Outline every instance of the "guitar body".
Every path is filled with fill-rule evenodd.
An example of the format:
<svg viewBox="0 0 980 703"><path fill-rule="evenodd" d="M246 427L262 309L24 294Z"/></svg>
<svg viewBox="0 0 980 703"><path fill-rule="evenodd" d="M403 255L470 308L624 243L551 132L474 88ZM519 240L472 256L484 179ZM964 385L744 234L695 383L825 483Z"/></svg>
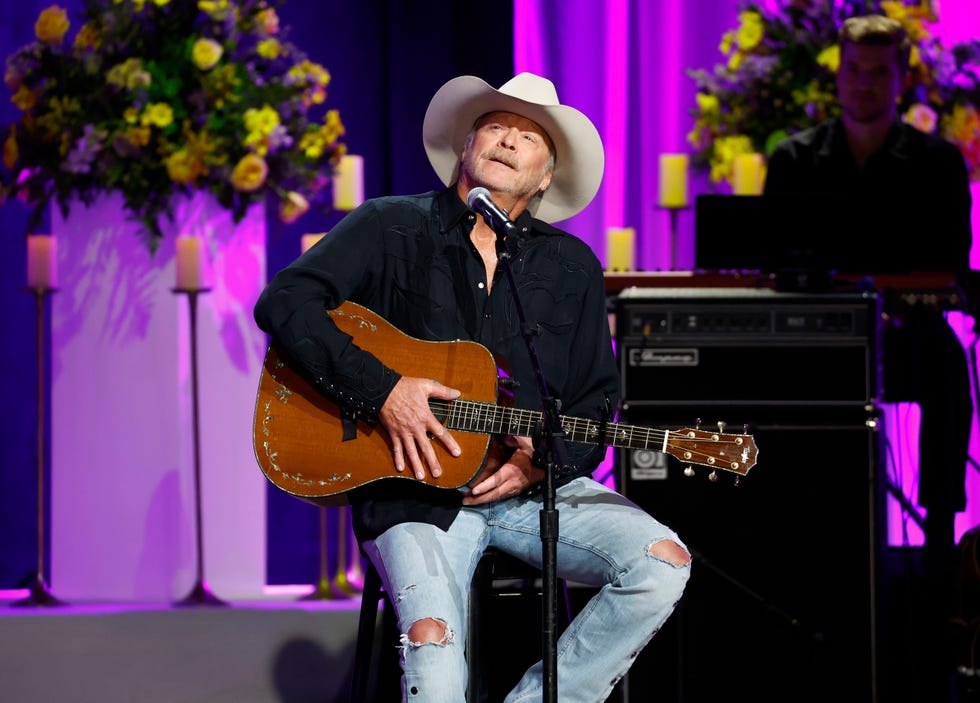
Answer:
<svg viewBox="0 0 980 703"><path fill-rule="evenodd" d="M267 479L281 490L318 505L336 505L346 503L345 491L386 477L417 481L412 472L395 472L390 438L380 424L373 426L356 421L356 437L345 439L340 407L319 393L281 359L274 347L269 346L260 377L254 417L253 444L256 458ZM492 354L483 346L472 341L429 342L406 335L374 312L355 303L347 302L327 312L340 330L351 336L358 347L367 351L404 376L431 378L460 391L465 398L494 404L497 398L497 368ZM455 432L454 436L462 450L460 457L452 457L437 440L432 443L444 472L438 479L428 475L424 482L444 488L459 488L471 480L483 466L490 444L490 434Z"/></svg>

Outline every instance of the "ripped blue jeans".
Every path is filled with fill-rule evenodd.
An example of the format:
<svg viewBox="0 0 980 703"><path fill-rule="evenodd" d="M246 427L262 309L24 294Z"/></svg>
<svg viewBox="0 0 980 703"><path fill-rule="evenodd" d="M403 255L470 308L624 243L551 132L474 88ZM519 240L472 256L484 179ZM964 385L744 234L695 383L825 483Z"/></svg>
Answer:
<svg viewBox="0 0 980 703"><path fill-rule="evenodd" d="M555 497L560 519L556 574L561 578L597 587L597 591L557 641L558 697L564 703L605 701L642 648L650 641L676 607L690 575L690 557L676 534L626 498L589 478L579 478L559 488ZM408 703L462 703L465 699L467 672L465 653L468 591L475 568L485 548L490 545L540 567L541 561L540 521L541 497L517 497L480 506L464 507L447 532L424 523L402 523L362 546L380 573L387 591L393 598L401 636L402 700ZM506 703L543 700L543 667L540 661L530 668L506 698ZM434 624L442 636L438 641L408 636L414 623ZM508 623L521 636L540 631L539 623ZM666 539L684 549L665 557L657 545Z"/></svg>

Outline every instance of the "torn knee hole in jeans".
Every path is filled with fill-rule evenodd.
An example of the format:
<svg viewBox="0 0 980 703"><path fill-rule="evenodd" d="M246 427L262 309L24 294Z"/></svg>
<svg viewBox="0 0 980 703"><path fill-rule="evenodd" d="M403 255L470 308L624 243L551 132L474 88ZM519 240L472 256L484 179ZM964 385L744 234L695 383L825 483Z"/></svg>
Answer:
<svg viewBox="0 0 980 703"><path fill-rule="evenodd" d="M455 641L455 634L448 626L445 620L435 618L425 618L416 621L411 625L407 633L401 634L400 641L402 646L419 647L428 644L437 644L441 646L447 646Z"/></svg>
<svg viewBox="0 0 980 703"><path fill-rule="evenodd" d="M651 544L647 549L647 554L677 566L683 566L689 564L691 558L688 552L674 541L667 539L661 539Z"/></svg>

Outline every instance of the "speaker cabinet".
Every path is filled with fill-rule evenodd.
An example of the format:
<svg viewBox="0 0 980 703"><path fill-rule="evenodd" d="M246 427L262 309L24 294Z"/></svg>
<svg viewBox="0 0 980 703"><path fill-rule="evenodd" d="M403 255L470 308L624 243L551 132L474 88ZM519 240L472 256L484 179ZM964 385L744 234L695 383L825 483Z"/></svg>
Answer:
<svg viewBox="0 0 980 703"><path fill-rule="evenodd" d="M694 555L688 590L663 630L641 654L622 684L624 701L682 701L749 700L757 702L833 700L846 690L848 700L877 701L876 603L877 579L876 515L882 510L877 468L881 435L871 426L851 423L789 426L769 425L750 428L759 449L757 465L737 483L726 473L713 482L699 469L689 477L678 460L659 453L619 450L617 461L623 493L676 531ZM663 426L654 416L629 417L631 424Z"/></svg>
<svg viewBox="0 0 980 703"><path fill-rule="evenodd" d="M876 398L879 390L879 300L868 293L820 294L741 289L638 289L625 290L617 299L616 336L623 386L620 420L635 425L675 428L724 421L752 433L758 448L757 464L736 484L732 475L720 472L715 482L698 466L689 477L678 460L661 453L619 450L616 458L619 486L625 495L676 531L694 554L691 579L677 610L631 669L621 688L630 703L650 700L677 701L751 700L757 703L826 701L838 698L878 701L878 516L883 514Z"/></svg>

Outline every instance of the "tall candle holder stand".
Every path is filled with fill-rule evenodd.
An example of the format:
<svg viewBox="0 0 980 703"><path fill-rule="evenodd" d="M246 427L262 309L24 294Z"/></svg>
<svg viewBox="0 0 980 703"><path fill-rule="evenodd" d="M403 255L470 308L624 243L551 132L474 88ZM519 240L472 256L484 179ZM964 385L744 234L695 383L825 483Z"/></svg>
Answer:
<svg viewBox="0 0 980 703"><path fill-rule="evenodd" d="M27 597L11 603L12 606L24 607L31 606L54 606L65 605L64 601L53 595L46 584L44 567L46 514L44 509L45 497L44 464L46 390L45 377L44 344L45 340L44 327L45 301L49 293L54 293L55 289L44 287L30 288L35 295L37 356L37 421L36 425L37 447L37 494L38 498L37 519L37 569Z"/></svg>
<svg viewBox="0 0 980 703"><path fill-rule="evenodd" d="M314 590L299 599L304 601L319 600L331 600L347 598L347 595L335 587L329 573L328 562L328 539L327 518L328 508L324 506L319 506L319 576ZM340 533L338 542L344 541L344 535ZM338 564L342 563L338 558Z"/></svg>
<svg viewBox="0 0 980 703"><path fill-rule="evenodd" d="M174 288L173 293L187 295L189 309L191 372L192 408L195 491L196 568L196 578L194 586L184 598L176 602L175 606L195 606L200 605L223 606L228 604L212 593L204 581L201 494L200 439L198 390L197 339L197 304L199 295L209 292L209 288Z"/></svg>
<svg viewBox="0 0 980 703"><path fill-rule="evenodd" d="M351 529L350 522L350 509L348 505L342 505L337 512L338 542L337 571L333 583L335 589L349 596L355 595L359 590L351 580L350 565L349 560L350 554L348 549L352 541L350 534Z"/></svg>
<svg viewBox="0 0 980 703"><path fill-rule="evenodd" d="M317 600L349 598L363 590L363 576L358 559L355 569L348 553L348 547L354 540L351 534L350 517L350 509L348 505L340 505L336 511L337 522L336 524L337 546L336 572L332 578L327 574L327 551L326 508L321 507L320 522L321 527L320 554L320 576L315 590L300 600ZM358 555L355 549L354 558Z"/></svg>
<svg viewBox="0 0 980 703"><path fill-rule="evenodd" d="M352 524L349 518L349 509L348 507L347 532L348 543L354 547L351 549L346 574L348 583L353 590L358 593L362 593L364 589L364 574L362 556L359 549L356 547L357 543Z"/></svg>
<svg viewBox="0 0 980 703"><path fill-rule="evenodd" d="M671 252L670 271L678 271L679 228L679 213L690 208L686 205L680 206L673 206L657 205L658 209L669 211L670 222Z"/></svg>

